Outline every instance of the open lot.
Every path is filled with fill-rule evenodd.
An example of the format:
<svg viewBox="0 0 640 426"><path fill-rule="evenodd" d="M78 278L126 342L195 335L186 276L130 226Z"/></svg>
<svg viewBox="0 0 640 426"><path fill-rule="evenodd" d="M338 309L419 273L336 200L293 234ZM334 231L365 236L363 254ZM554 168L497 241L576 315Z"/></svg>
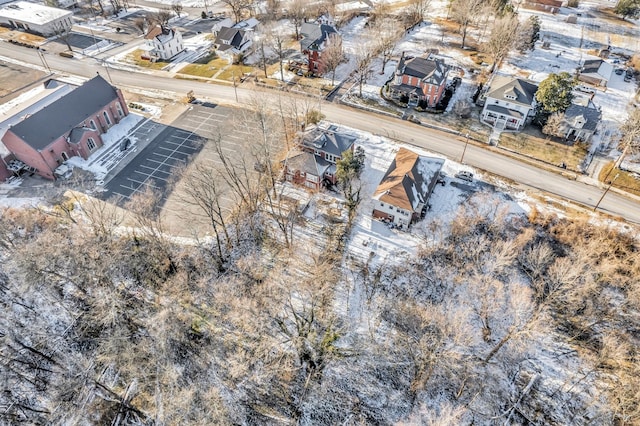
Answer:
<svg viewBox="0 0 640 426"><path fill-rule="evenodd" d="M223 165L213 140L219 137L220 149L231 162L245 159L251 168L254 162L253 141L257 139L256 132L251 132L251 123L247 121L247 111L210 104L192 106L161 133L105 185L104 199L118 196L122 205L137 192L143 192L150 186L161 194L161 215L169 232L183 236L192 236L194 232L205 233L208 222L202 218L199 211L185 202L185 182L180 173L187 174L196 167L205 167L222 172ZM227 191L224 179L220 176L219 189L222 194L219 198L222 206L230 209L236 202L231 194Z"/></svg>
<svg viewBox="0 0 640 426"><path fill-rule="evenodd" d="M37 70L12 63L9 63L0 61L0 105L8 101L17 94L15 92L33 83L46 75L45 73ZM37 56L37 51L33 51L34 56Z"/></svg>

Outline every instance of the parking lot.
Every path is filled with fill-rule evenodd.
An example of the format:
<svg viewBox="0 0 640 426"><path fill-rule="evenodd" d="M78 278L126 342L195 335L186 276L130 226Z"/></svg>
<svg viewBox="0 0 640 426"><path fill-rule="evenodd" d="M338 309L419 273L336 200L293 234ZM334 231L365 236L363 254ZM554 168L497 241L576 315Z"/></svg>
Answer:
<svg viewBox="0 0 640 426"><path fill-rule="evenodd" d="M223 171L224 167L216 148L215 140L219 139L221 152L232 162L245 160L253 172L255 140L259 139L244 110L225 107L210 104L208 105L194 105L178 118L143 149L105 185L104 198L119 197L122 205L138 192L143 192L150 186L161 194L162 215L168 230L174 233L192 236L193 231L206 229L208 223L197 209L185 202L185 184L177 174L186 166L211 168L217 171ZM225 208L232 208L236 202L234 197L228 190L222 176L217 184L221 193L219 200Z"/></svg>
<svg viewBox="0 0 640 426"><path fill-rule="evenodd" d="M41 78L45 76L45 73L37 70L12 63L4 62L0 61L0 83L0 104L6 102L12 98L11 94L15 91L25 87ZM4 95L8 98L3 99ZM37 55L35 51L33 55Z"/></svg>

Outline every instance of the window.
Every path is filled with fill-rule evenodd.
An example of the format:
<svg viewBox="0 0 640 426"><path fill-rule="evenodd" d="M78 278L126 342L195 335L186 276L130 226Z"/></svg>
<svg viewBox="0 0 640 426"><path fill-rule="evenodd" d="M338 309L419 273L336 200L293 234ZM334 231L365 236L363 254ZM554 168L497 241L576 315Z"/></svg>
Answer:
<svg viewBox="0 0 640 426"><path fill-rule="evenodd" d="M87 142L87 146L89 150L89 151L93 151L96 147L95 141L91 138L88 138Z"/></svg>
<svg viewBox="0 0 640 426"><path fill-rule="evenodd" d="M96 126L95 122L94 120L90 120L90 127L95 130L97 129Z"/></svg>
<svg viewBox="0 0 640 426"><path fill-rule="evenodd" d="M382 202L380 202L380 206L384 207L384 203Z"/></svg>
<svg viewBox="0 0 640 426"><path fill-rule="evenodd" d="M61 156L63 160L63 161L67 161L69 158L66 152L62 151L64 152L61 152Z"/></svg>
<svg viewBox="0 0 640 426"><path fill-rule="evenodd" d="M106 123L109 127L111 125L111 121L109 116L107 112L105 111L103 111L103 115Z"/></svg>
<svg viewBox="0 0 640 426"><path fill-rule="evenodd" d="M122 107L119 101L117 102L116 103L116 107L119 117L123 117L124 115Z"/></svg>

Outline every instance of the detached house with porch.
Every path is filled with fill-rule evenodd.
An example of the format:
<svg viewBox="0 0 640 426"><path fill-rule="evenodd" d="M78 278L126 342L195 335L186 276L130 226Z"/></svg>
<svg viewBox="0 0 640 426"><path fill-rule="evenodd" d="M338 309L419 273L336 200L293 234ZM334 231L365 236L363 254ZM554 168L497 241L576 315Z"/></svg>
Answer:
<svg viewBox="0 0 640 426"><path fill-rule="evenodd" d="M412 57L406 57L403 55L396 70L393 82L389 87L391 97L400 100L406 98L410 106L415 106L422 102L429 108L434 108L440 101L445 93L448 68L442 61L430 58Z"/></svg>
<svg viewBox="0 0 640 426"><path fill-rule="evenodd" d="M337 181L336 176L337 167L336 163L342 159L343 153L349 150L354 151L356 137L351 135L340 132L336 125L321 125L304 134L298 149L290 153L284 163L284 172L286 180L308 188L317 190L323 186L335 185Z"/></svg>
<svg viewBox="0 0 640 426"><path fill-rule="evenodd" d="M444 160L437 158L420 156L416 153L405 148L400 148L373 195L373 217L390 222L403 229L407 229L410 225L425 216L428 206L428 200L437 182L438 176Z"/></svg>
<svg viewBox="0 0 640 426"><path fill-rule="evenodd" d="M155 27L151 28L145 36L149 59L154 60L168 60L184 50L181 32L157 24Z"/></svg>
<svg viewBox="0 0 640 426"><path fill-rule="evenodd" d="M247 20L239 22L231 27L223 26L219 29L216 35L215 46L218 52L222 55L234 55L249 52L253 44L253 39L255 35L255 29L259 26L259 21L253 17Z"/></svg>
<svg viewBox="0 0 640 426"><path fill-rule="evenodd" d="M16 160L24 164L26 168L48 179L55 179L54 170L70 157L77 156L87 159L95 150L103 145L101 135L130 113L120 90L114 87L99 75L65 94L36 112L26 116L20 121L10 126L2 138L2 142L12 154L4 161Z"/></svg>
<svg viewBox="0 0 640 426"><path fill-rule="evenodd" d="M485 101L481 116L481 121L499 130L503 130L520 131L533 117L536 105L535 96L538 86L531 82L522 79L500 76L496 76L491 83L486 95Z"/></svg>

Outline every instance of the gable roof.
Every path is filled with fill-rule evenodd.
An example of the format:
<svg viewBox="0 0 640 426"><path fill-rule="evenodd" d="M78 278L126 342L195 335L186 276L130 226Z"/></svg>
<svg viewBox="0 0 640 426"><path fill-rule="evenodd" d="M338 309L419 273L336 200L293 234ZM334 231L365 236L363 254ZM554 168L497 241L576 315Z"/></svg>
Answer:
<svg viewBox="0 0 640 426"><path fill-rule="evenodd" d="M289 170L302 172L319 177L323 176L325 172L332 164L322 158L317 156L312 153L304 151L294 151L287 156L286 166Z"/></svg>
<svg viewBox="0 0 640 426"><path fill-rule="evenodd" d="M156 26L150 29L147 33L144 38L150 40L156 39L159 43L165 43L169 41L174 38L176 34L175 30L164 27L160 25L156 25Z"/></svg>
<svg viewBox="0 0 640 426"><path fill-rule="evenodd" d="M98 111L118 97L117 89L112 86L99 75L98 75L54 102L48 105L9 129L36 150L43 150L56 139L68 132L93 115Z"/></svg>
<svg viewBox="0 0 640 426"><path fill-rule="evenodd" d="M430 189L433 185L433 181L441 167L443 161L440 159L434 159L434 167L426 167L421 160L427 160L426 158L422 158L416 153L405 148L400 148L395 157L374 193L373 198L408 211L416 211L420 203L425 203L427 197Z"/></svg>
<svg viewBox="0 0 640 426"><path fill-rule="evenodd" d="M608 81L611 77L613 70L613 66L609 63L601 59L594 59L592 60L585 60L581 70L580 74L591 75L596 75L603 78Z"/></svg>
<svg viewBox="0 0 640 426"><path fill-rule="evenodd" d="M488 98L498 99L525 106L530 106L533 104L538 86L531 82L521 79L502 76L496 76L491 83L489 90L485 96ZM506 96L514 96L516 99L510 99Z"/></svg>
<svg viewBox="0 0 640 426"><path fill-rule="evenodd" d="M300 30L300 34L304 37L300 42L301 50L304 51L309 50L322 51L324 43L328 38L330 34L338 34L337 30L333 26L309 22L302 23Z"/></svg>
<svg viewBox="0 0 640 426"><path fill-rule="evenodd" d="M245 32L246 31L236 28L222 27L219 31L214 44L218 45L218 50L224 51L233 48L239 49L241 47Z"/></svg>
<svg viewBox="0 0 640 426"><path fill-rule="evenodd" d="M337 156L341 157L343 153L352 147L357 138L356 136L347 134L340 132L338 127L335 125L330 125L327 127L318 126L303 136L302 145L308 148L325 152Z"/></svg>
<svg viewBox="0 0 640 426"><path fill-rule="evenodd" d="M593 104L589 104L592 106L584 106L575 104L571 104L564 113L564 119L567 124L572 127L577 127L576 122L581 119L585 121L581 128L585 130L595 131L596 128L601 118L601 112L595 108Z"/></svg>
<svg viewBox="0 0 640 426"><path fill-rule="evenodd" d="M429 84L440 85L446 81L447 71L447 66L442 61L419 57L403 57L398 65L396 72L402 75L406 75L416 77Z"/></svg>

